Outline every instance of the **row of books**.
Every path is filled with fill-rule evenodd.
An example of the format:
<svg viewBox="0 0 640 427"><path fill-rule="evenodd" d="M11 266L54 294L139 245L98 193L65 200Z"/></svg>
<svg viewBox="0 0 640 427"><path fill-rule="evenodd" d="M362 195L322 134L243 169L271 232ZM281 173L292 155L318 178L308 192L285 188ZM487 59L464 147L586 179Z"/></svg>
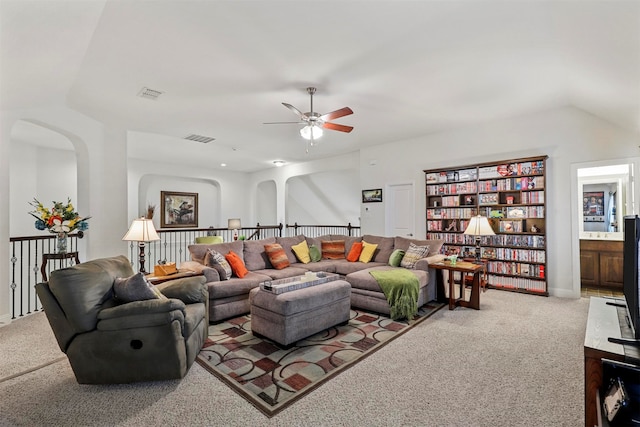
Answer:
<svg viewBox="0 0 640 427"><path fill-rule="evenodd" d="M466 182L460 183L450 184L426 185L427 195L437 195L460 194L464 194L477 193L477 184L476 180L471 182Z"/></svg>
<svg viewBox="0 0 640 427"><path fill-rule="evenodd" d="M530 264L517 262L501 261L489 261L487 264L487 272L492 273L503 274L544 278L545 276L545 265Z"/></svg>
<svg viewBox="0 0 640 427"><path fill-rule="evenodd" d="M481 246L499 246L524 247L545 249L545 237L540 235L514 235L502 234L504 235L482 236L481 241ZM446 244L467 245L475 245L475 237L471 235L466 235L458 233L451 233L441 232L429 234L429 238L434 239L442 239Z"/></svg>
<svg viewBox="0 0 640 427"><path fill-rule="evenodd" d="M526 278L519 278L500 276L489 274L488 277L488 285L498 288L511 289L523 290L542 293L546 293L547 292L545 280L538 280Z"/></svg>
<svg viewBox="0 0 640 427"><path fill-rule="evenodd" d="M523 192L521 195L521 203L526 204L534 204L538 203L540 204L544 203L544 191L534 191L530 192Z"/></svg>
<svg viewBox="0 0 640 427"><path fill-rule="evenodd" d="M469 223L469 220L460 220L453 219L444 221L438 220L427 220L427 231L438 231L457 232L461 232L465 231Z"/></svg>
<svg viewBox="0 0 640 427"><path fill-rule="evenodd" d="M539 176L537 177L518 177L503 179L495 179L479 182L479 191L501 191L524 190L540 189L544 187L544 176Z"/></svg>
<svg viewBox="0 0 640 427"><path fill-rule="evenodd" d="M463 181L469 181L476 180L478 176L477 169L475 168L468 169L446 171L442 171L433 173L426 173L426 184L441 183Z"/></svg>
<svg viewBox="0 0 640 427"><path fill-rule="evenodd" d="M488 259L495 259L505 261L519 261L523 262L546 263L546 251L540 250L506 248L495 248L489 247L487 248L482 248L481 257Z"/></svg>
<svg viewBox="0 0 640 427"><path fill-rule="evenodd" d="M427 219L447 219L470 218L477 214L476 208L427 208Z"/></svg>
<svg viewBox="0 0 640 427"><path fill-rule="evenodd" d="M527 162L511 163L492 166L480 167L478 173L479 179L487 179L498 178L507 176L530 175L542 175L544 172L544 161L542 160Z"/></svg>

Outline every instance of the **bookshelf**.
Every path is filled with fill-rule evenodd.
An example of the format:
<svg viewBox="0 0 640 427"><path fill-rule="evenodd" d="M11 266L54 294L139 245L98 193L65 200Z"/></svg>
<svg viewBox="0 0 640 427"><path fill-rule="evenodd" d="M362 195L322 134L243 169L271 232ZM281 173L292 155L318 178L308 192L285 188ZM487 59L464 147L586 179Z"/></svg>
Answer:
<svg viewBox="0 0 640 427"><path fill-rule="evenodd" d="M444 239L443 251L447 254L456 254L465 258L473 258L475 251L475 237L463 234L471 217L479 214L488 218L496 236L482 236L481 255L487 266L488 287L548 296L547 277L545 187L547 156L540 156L437 169L425 170L426 190L426 221L427 239Z"/></svg>

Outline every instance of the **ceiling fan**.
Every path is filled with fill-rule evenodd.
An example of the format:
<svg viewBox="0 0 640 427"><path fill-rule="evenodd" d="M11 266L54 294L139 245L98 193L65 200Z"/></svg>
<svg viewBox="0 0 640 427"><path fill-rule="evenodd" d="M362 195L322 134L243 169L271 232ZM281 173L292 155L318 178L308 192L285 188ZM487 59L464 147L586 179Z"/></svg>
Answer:
<svg viewBox="0 0 640 427"><path fill-rule="evenodd" d="M354 113L348 106L322 115L313 110L313 96L316 91L316 87L308 87L307 90L310 96L310 112L303 113L298 109L290 104L286 103L281 103L286 107L299 116L300 121L284 122L269 122L263 124L301 124L306 125L300 131L302 137L310 141L310 145L313 146L316 139L321 137L324 129L339 131L348 133L352 131L354 127L330 122L332 120L352 114Z"/></svg>

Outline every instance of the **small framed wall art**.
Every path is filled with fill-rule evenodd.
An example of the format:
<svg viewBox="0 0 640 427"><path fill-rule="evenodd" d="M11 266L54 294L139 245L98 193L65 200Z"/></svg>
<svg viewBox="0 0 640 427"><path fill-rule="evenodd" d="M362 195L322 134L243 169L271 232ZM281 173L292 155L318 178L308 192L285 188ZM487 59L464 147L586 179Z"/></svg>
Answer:
<svg viewBox="0 0 640 427"><path fill-rule="evenodd" d="M369 190L362 190L362 203L382 202L382 189L371 189Z"/></svg>
<svg viewBox="0 0 640 427"><path fill-rule="evenodd" d="M161 228L198 228L198 194L196 193L161 191Z"/></svg>

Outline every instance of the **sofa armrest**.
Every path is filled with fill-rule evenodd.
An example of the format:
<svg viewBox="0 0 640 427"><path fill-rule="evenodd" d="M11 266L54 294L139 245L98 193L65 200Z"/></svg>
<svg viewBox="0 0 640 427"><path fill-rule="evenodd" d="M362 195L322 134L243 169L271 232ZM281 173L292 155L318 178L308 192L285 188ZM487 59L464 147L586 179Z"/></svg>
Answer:
<svg viewBox="0 0 640 427"><path fill-rule="evenodd" d="M206 282L220 281L220 276L217 270L211 267L206 266L196 261L185 261L180 264L181 269L185 269L190 270L202 275L206 278Z"/></svg>
<svg viewBox="0 0 640 427"><path fill-rule="evenodd" d="M427 271L429 267L429 265L434 263L443 261L446 257L446 255L442 254L435 254L421 259L416 262L415 269L417 269Z"/></svg>
<svg viewBox="0 0 640 427"><path fill-rule="evenodd" d="M181 278L168 281L156 285L156 288L164 295L168 298L179 299L185 304L200 303L205 303L208 299L208 291L206 286L204 285L207 280L204 276L195 276L191 277Z"/></svg>

